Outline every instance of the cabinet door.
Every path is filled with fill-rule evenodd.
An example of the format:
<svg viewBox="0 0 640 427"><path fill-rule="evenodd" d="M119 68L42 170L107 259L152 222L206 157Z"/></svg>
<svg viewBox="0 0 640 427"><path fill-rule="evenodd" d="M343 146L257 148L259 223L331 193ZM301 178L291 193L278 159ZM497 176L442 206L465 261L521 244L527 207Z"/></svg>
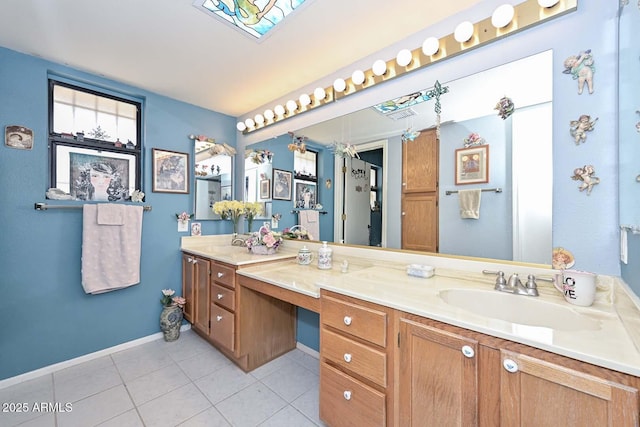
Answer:
<svg viewBox="0 0 640 427"><path fill-rule="evenodd" d="M210 337L224 347L233 352L235 347L235 333L234 335L235 327L235 318L234 314L215 304L211 303L210 305L211 313L211 320Z"/></svg>
<svg viewBox="0 0 640 427"><path fill-rule="evenodd" d="M400 330L399 415L401 426L455 426L468 427L477 425L477 355L478 343L465 337L405 319L400 319Z"/></svg>
<svg viewBox="0 0 640 427"><path fill-rule="evenodd" d="M404 195L402 198L402 249L434 252L438 252L438 220L437 193L426 193L422 194L416 194Z"/></svg>
<svg viewBox="0 0 640 427"><path fill-rule="evenodd" d="M510 426L533 426L537 427L552 426L576 427L589 426L631 427L639 425L638 390L571 369L557 365L528 356L503 350L501 359L504 368L501 372L501 409L501 425Z"/></svg>
<svg viewBox="0 0 640 427"><path fill-rule="evenodd" d="M421 131L420 135L413 141L402 144L403 167L403 180L402 189L403 193L411 193L436 192L438 181L438 142L435 129Z"/></svg>
<svg viewBox="0 0 640 427"><path fill-rule="evenodd" d="M195 294L194 279L194 266L193 262L195 258L193 255L187 254L182 254L182 294L186 301L184 309L184 318L192 324L194 321Z"/></svg>
<svg viewBox="0 0 640 427"><path fill-rule="evenodd" d="M210 284L210 265L209 260L202 258L196 257L195 268L194 274L195 278L195 317L194 326L204 333L209 334L209 312L210 300L209 296Z"/></svg>

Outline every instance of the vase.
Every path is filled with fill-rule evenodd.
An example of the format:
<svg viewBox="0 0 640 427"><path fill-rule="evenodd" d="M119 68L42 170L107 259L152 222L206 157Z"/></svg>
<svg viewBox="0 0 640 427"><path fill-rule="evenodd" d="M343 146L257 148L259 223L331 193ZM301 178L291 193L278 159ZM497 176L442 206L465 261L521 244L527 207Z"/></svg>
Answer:
<svg viewBox="0 0 640 427"><path fill-rule="evenodd" d="M252 231L253 217L247 217L248 231L249 235Z"/></svg>
<svg viewBox="0 0 640 427"><path fill-rule="evenodd" d="M168 342L178 340L180 333L180 329L183 317L183 312L181 308L175 304L171 306L165 306L162 311L160 317L160 326L164 336L164 340Z"/></svg>
<svg viewBox="0 0 640 427"><path fill-rule="evenodd" d="M254 246L250 248L250 251L254 254L263 255L267 255L274 254L277 252L277 248L272 247L268 247L264 245L260 245L258 246Z"/></svg>

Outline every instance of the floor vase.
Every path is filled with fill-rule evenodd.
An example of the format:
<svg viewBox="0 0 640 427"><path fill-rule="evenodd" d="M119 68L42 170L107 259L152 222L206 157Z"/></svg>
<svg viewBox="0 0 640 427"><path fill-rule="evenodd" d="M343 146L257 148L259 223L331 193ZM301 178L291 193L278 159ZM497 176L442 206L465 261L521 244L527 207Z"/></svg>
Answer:
<svg viewBox="0 0 640 427"><path fill-rule="evenodd" d="M163 308L160 317L160 326L164 336L164 341L174 341L178 339L180 334L180 329L183 317L183 312L181 308L175 305L173 306L167 306Z"/></svg>

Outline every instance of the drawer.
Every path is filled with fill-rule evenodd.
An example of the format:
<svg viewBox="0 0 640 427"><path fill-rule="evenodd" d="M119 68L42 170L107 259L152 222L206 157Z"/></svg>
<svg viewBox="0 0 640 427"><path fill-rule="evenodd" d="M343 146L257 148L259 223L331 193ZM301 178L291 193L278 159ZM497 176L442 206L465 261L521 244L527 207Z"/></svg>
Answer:
<svg viewBox="0 0 640 427"><path fill-rule="evenodd" d="M386 354L373 348L355 341L326 329L321 329L321 356L339 366L371 381L383 387L387 386L386 373Z"/></svg>
<svg viewBox="0 0 640 427"><path fill-rule="evenodd" d="M385 312L344 301L328 296L323 296L321 303L321 323L386 348L386 335L387 315Z"/></svg>
<svg viewBox="0 0 640 427"><path fill-rule="evenodd" d="M322 362L320 376L320 419L330 426L386 426L386 399L384 394L363 384L344 373Z"/></svg>
<svg viewBox="0 0 640 427"><path fill-rule="evenodd" d="M211 302L217 304L226 308L231 311L235 311L235 291L225 287L219 285L215 283L211 285Z"/></svg>
<svg viewBox="0 0 640 427"><path fill-rule="evenodd" d="M220 264L216 262L211 262L211 280L228 287L233 288L235 287L235 268L231 267Z"/></svg>
<svg viewBox="0 0 640 427"><path fill-rule="evenodd" d="M231 351L234 351L234 346L235 342L234 338L235 322L234 323L235 318L234 314L223 308L217 305L212 303L210 310L210 330L209 335L212 339Z"/></svg>

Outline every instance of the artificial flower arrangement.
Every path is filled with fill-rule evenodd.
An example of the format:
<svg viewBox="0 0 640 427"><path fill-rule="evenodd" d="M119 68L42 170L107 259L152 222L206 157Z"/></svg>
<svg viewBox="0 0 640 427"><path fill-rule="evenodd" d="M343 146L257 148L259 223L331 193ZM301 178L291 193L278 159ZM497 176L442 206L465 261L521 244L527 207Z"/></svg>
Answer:
<svg viewBox="0 0 640 427"><path fill-rule="evenodd" d="M511 116L515 110L515 106L512 100L509 97L505 96L499 100L493 109L498 111L498 115L504 120Z"/></svg>
<svg viewBox="0 0 640 427"><path fill-rule="evenodd" d="M263 149L259 150L255 150L247 149L245 152L245 158L251 158L251 161L256 164L262 164L268 161L270 164L273 157L273 152Z"/></svg>
<svg viewBox="0 0 640 427"><path fill-rule="evenodd" d="M468 147L476 145L481 145L486 143L485 139L481 137L478 133L470 133L468 137L463 140L464 142L464 147Z"/></svg>
<svg viewBox="0 0 640 427"><path fill-rule="evenodd" d="M243 213L248 223L248 231L251 232L252 225L254 218L263 212L263 205L259 202L244 202L244 211Z"/></svg>
<svg viewBox="0 0 640 427"><path fill-rule="evenodd" d="M176 213L176 217L179 222L184 222L188 221L193 218L194 214L189 214L185 211L181 212L183 213L177 214Z"/></svg>
<svg viewBox="0 0 640 427"><path fill-rule="evenodd" d="M174 296L176 292L172 289L163 289L162 292L163 296L160 301L164 307L177 306L182 309L186 303L186 299L180 296Z"/></svg>
<svg viewBox="0 0 640 427"><path fill-rule="evenodd" d="M145 193L140 190L137 189L133 191L131 195L131 201L134 202L142 202L144 201Z"/></svg>
<svg viewBox="0 0 640 427"><path fill-rule="evenodd" d="M282 235L287 238L291 239L306 240L313 240L313 235L309 234L307 230L303 228L298 225L288 228L283 229Z"/></svg>
<svg viewBox="0 0 640 427"><path fill-rule="evenodd" d="M240 201L234 200L225 200L223 201L215 202L213 206L213 212L221 216L222 220L231 220L233 224L234 233L237 233L237 229L238 221L243 214L244 216L245 203Z"/></svg>
<svg viewBox="0 0 640 427"><path fill-rule="evenodd" d="M246 240L245 244L250 251L255 247L261 246L265 246L266 248L275 250L283 243L283 239L281 234L270 230L270 228L266 226L262 226L259 231L252 233L250 237Z"/></svg>

